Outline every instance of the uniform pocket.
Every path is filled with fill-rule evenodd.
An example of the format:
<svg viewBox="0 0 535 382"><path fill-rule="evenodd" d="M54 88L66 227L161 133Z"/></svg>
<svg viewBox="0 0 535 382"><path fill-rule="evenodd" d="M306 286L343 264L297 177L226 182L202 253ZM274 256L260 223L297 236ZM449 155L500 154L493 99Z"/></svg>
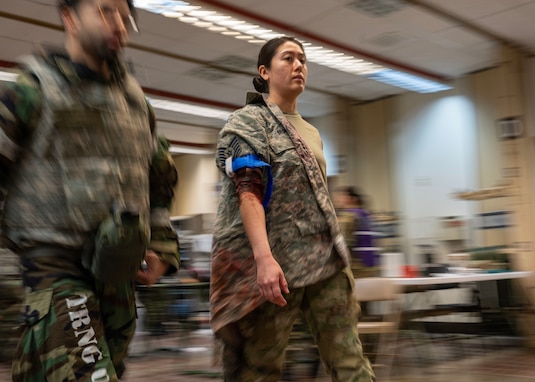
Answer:
<svg viewBox="0 0 535 382"><path fill-rule="evenodd" d="M301 237L304 237L312 235L320 235L325 236L326 240L330 240L329 228L324 218L320 215L320 219L314 219L313 215L306 219L295 219L294 223Z"/></svg>
<svg viewBox="0 0 535 382"><path fill-rule="evenodd" d="M33 325L37 323L45 317L50 311L53 294L53 290L51 288L49 289L41 290L33 292L28 293L25 298L23 312L23 318L24 322L28 325Z"/></svg>
<svg viewBox="0 0 535 382"><path fill-rule="evenodd" d="M280 139L274 139L274 142L269 141L269 145L271 149L275 154L280 155L284 152L290 150L295 149L295 147L293 143L289 138L285 137L281 137Z"/></svg>

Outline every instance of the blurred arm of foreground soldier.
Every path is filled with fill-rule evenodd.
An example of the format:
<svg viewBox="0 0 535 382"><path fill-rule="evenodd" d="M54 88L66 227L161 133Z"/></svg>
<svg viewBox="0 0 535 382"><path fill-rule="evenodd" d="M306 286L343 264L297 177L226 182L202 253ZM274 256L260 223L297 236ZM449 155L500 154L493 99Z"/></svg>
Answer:
<svg viewBox="0 0 535 382"><path fill-rule="evenodd" d="M0 188L2 188L7 184L8 178L8 170L17 160L21 152L21 144L24 138L30 135L37 125L40 117L42 105L42 95L39 84L36 78L27 74L21 74L18 78L16 83L8 83L0 88Z"/></svg>
<svg viewBox="0 0 535 382"><path fill-rule="evenodd" d="M180 263L178 235L170 224L169 211L174 195L174 190L178 183L178 173L169 150L169 143L165 137L161 136L157 139L158 148L152 159L150 174L150 195L151 217L151 239L144 260L145 266L138 271L136 281L149 286L157 282L162 276L176 272ZM155 126L155 117L153 111L149 104L151 127Z"/></svg>
<svg viewBox="0 0 535 382"><path fill-rule="evenodd" d="M166 261L160 258L157 253L151 250L147 250L145 256L145 263L142 269L139 270L136 279L136 281L142 284L150 286L157 282L163 275L167 274L170 267L170 264Z"/></svg>
<svg viewBox="0 0 535 382"><path fill-rule="evenodd" d="M234 180L239 193L240 208L240 212L245 230L252 247L257 268L257 282L262 296L266 298L267 300L280 306L285 306L287 303L281 292L289 293L288 285L281 267L273 257L267 236L265 214L264 209L259 194L258 186L261 184L262 175L260 170L246 168L235 173Z"/></svg>
<svg viewBox="0 0 535 382"><path fill-rule="evenodd" d="M37 79L31 75L21 74L15 83L7 83L0 88L0 222L2 219L4 202L7 195L8 174L9 170L17 160L21 152L21 144L25 136L29 136L37 125L41 114L42 104L42 94ZM2 229L0 224L0 243L4 243L1 235Z"/></svg>

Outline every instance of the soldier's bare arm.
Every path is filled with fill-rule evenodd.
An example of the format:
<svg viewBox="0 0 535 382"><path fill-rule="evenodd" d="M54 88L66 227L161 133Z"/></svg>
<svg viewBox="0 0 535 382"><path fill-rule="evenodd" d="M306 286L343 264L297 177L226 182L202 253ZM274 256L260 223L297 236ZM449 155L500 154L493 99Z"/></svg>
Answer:
<svg viewBox="0 0 535 382"><path fill-rule="evenodd" d="M264 207L263 209L262 201L263 193L260 188L262 175L260 170L256 169L243 169L236 173L234 179L239 196L240 204L240 212L246 233L252 247L257 269L257 282L262 296L266 298L267 300L280 306L285 306L287 302L281 293L289 293L288 285L281 267L273 257L267 236Z"/></svg>

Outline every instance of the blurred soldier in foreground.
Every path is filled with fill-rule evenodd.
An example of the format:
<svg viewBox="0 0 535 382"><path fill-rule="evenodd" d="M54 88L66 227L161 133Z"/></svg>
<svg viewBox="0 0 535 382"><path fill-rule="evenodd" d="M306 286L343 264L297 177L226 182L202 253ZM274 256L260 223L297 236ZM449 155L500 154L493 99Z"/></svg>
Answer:
<svg viewBox="0 0 535 382"><path fill-rule="evenodd" d="M8 247L20 256L23 282L26 292L23 310L24 331L18 345L13 364L13 381L116 381L121 377L129 343L135 331L136 309L134 295L134 282L152 285L163 275L176 271L179 265L177 237L170 224L168 211L178 176L168 151L167 141L156 136L154 115L139 85L125 69L119 56L128 39L129 29L136 29L132 0L59 0L59 11L66 32L65 49L49 49L21 59L21 74L16 83L0 89L0 186L7 191L2 220L2 235Z"/></svg>
<svg viewBox="0 0 535 382"><path fill-rule="evenodd" d="M6 248L0 248L0 336L3 345L0 349L0 362L11 362L15 348L20 337L20 310L24 295L18 263L18 257Z"/></svg>

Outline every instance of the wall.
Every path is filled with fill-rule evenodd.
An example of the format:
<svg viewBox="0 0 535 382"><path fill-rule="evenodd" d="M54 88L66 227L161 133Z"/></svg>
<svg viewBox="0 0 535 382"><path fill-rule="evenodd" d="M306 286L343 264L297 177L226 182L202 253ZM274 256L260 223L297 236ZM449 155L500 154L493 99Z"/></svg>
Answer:
<svg viewBox="0 0 535 382"><path fill-rule="evenodd" d="M494 68L489 70L475 74L472 79L474 86L474 98L476 105L478 136L478 140L475 147L477 151L479 164L478 180L481 188L496 186L500 181L504 182L503 166L503 148L499 139L499 134L496 121L499 117L498 112L499 107L500 91L502 81L500 68ZM477 232L479 236L479 242L489 246L503 244L507 239L507 230L482 230ZM507 201L497 198L480 201L478 205L480 212L489 212L508 208Z"/></svg>
<svg viewBox="0 0 535 382"><path fill-rule="evenodd" d="M337 177L336 182L340 182L340 178L345 176L348 155L351 151L350 140L348 140L350 133L348 129L351 123L350 106L349 101L340 98L335 101L335 112L321 117L311 118L307 118L308 122L318 129L323 142L323 149L326 161L327 169L327 177L331 178Z"/></svg>
<svg viewBox="0 0 535 382"><path fill-rule="evenodd" d="M511 116L518 116L523 123L524 127L518 138L502 141L502 150L504 158L504 167L511 183L509 205L513 213L513 225L510 230L511 242L511 256L517 268L535 271L534 240L535 227L534 223L535 211L534 199L535 193L534 183L535 179L533 167L535 152L533 132L535 128L533 118L533 107L535 99L532 87L535 70L535 59L524 57L513 50L504 48L502 54L502 60L500 77L502 81L498 94L499 98L498 116L501 118ZM531 281L531 295L535 303L535 290ZM533 338L535 342L535 332Z"/></svg>
<svg viewBox="0 0 535 382"><path fill-rule="evenodd" d="M350 159L348 169L348 184L358 186L361 192L367 196L367 204L369 209L376 212L398 211L392 181L392 159L388 127L391 123L391 115L390 111L393 98L378 101L357 106L352 108L349 141L352 147L352 152L359 154Z"/></svg>
<svg viewBox="0 0 535 382"><path fill-rule="evenodd" d="M402 219L401 230L405 239L402 245L410 263L418 263L422 261L418 256L418 245L425 244L440 246L441 227L439 217L460 216L467 220L471 213L471 206L452 197L453 193L460 190L473 189L477 187L475 161L477 153L474 149L475 137L475 109L469 97L470 86L466 81L460 80L456 82L454 90L437 94L425 95L409 93L395 99L392 103L392 123L389 127L391 137L393 185L399 213Z"/></svg>
<svg viewBox="0 0 535 382"><path fill-rule="evenodd" d="M514 233L514 242L521 242L528 241L520 247L526 249L524 258L521 261L526 268L535 270L534 240L535 234L535 159L535 57L525 58L523 64L524 80L522 89L525 95L523 106L524 106L524 129L525 135L519 146L520 156L522 158L523 174L521 178L522 196L518 201L517 212L519 216L517 223L517 229Z"/></svg>
<svg viewBox="0 0 535 382"><path fill-rule="evenodd" d="M175 191L175 197L171 209L171 216L180 216L209 213L213 213L216 211L217 197L216 187L219 180L219 174L215 164L214 153L207 155L183 155L175 156L174 160L179 173L179 184Z"/></svg>
<svg viewBox="0 0 535 382"><path fill-rule="evenodd" d="M427 95L410 93L352 107L352 137L353 151L350 159L348 183L359 187L371 200L371 208L374 212L395 211L400 217L400 237L398 244L406 256L407 263L418 263L418 244L435 244L440 234L439 217L471 215L473 207L452 197L452 192L477 187L476 151L474 147L476 140L475 108L470 98L471 87L469 80L458 80L453 91Z"/></svg>

